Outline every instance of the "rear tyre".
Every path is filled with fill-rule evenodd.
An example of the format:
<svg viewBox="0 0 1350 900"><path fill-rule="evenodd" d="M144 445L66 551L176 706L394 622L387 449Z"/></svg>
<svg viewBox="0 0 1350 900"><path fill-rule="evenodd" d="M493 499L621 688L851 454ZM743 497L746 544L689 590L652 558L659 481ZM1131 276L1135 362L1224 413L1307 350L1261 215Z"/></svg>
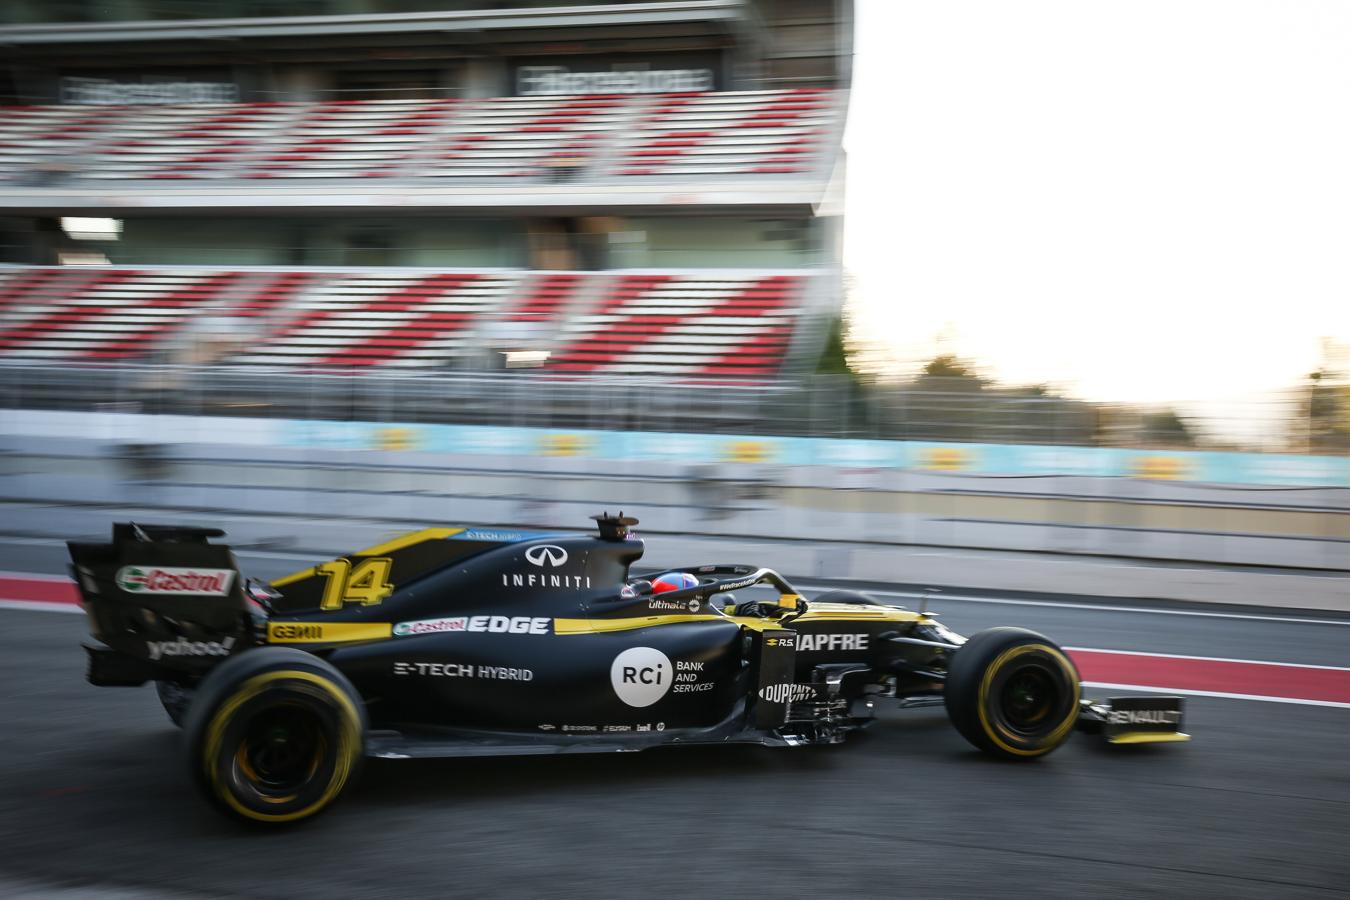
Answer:
<svg viewBox="0 0 1350 900"><path fill-rule="evenodd" d="M195 782L210 801L225 813L252 823L278 825L307 819L330 806L356 777L363 759L367 719L361 699L348 680L331 664L311 654L291 648L265 647L234 656L209 674L196 693L184 724L189 763Z"/></svg>
<svg viewBox="0 0 1350 900"><path fill-rule="evenodd" d="M1081 688L1078 672L1066 654L1046 637L1024 629L999 627L977 633L952 655L944 690L945 707L954 726L975 747L994 756L1021 759L1037 757L1051 752L1068 738L1078 717Z"/></svg>
<svg viewBox="0 0 1350 900"><path fill-rule="evenodd" d="M181 728L193 697L194 691L175 682L161 680L155 682L156 691L159 699L165 711L173 724Z"/></svg>

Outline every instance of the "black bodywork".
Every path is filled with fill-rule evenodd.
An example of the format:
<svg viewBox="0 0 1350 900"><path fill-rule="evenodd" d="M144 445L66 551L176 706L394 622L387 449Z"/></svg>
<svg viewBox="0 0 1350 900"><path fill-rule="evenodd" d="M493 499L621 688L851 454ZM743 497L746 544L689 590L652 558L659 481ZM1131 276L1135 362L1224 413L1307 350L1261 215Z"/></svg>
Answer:
<svg viewBox="0 0 1350 900"><path fill-rule="evenodd" d="M808 602L777 572L746 565L688 566L701 583L690 589L656 594L629 570L643 554L643 543L628 531L634 520L602 515L599 535L545 534L494 528L429 529L314 567L268 585L246 581L228 547L210 543L219 530L118 524L110 544L70 543L74 573L99 646L89 646L89 680L98 685L171 684L184 696L222 659L265 645L293 646L326 659L356 686L370 720L366 754L387 757L551 753L642 749L663 744L745 742L779 746L836 742L872 720L874 704L884 698L905 705L941 705L948 660L966 641L928 614L879 603L861 594L837 594ZM1083 702L1078 725L1099 730L1111 709ZM1179 732L1180 700L1171 726Z"/></svg>

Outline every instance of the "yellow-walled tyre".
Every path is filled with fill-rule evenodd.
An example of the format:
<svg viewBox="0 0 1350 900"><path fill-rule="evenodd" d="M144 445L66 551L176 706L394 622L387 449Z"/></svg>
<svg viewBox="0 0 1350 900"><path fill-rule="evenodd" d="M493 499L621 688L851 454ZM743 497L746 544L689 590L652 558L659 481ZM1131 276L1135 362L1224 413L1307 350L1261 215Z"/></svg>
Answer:
<svg viewBox="0 0 1350 900"><path fill-rule="evenodd" d="M954 726L972 745L994 756L1023 759L1038 757L1053 751L1069 737L1078 716L1081 691L1080 677L1070 658L1058 646L1040 634L1019 628L999 627L977 633L952 655L944 690L945 707Z"/></svg>
<svg viewBox="0 0 1350 900"><path fill-rule="evenodd" d="M361 699L350 683L335 667L314 655L290 648L264 647L234 656L209 674L195 694L184 725L189 762L195 782L215 806L230 815L254 824L281 825L306 819L329 807L355 778L363 761L367 719Z"/></svg>

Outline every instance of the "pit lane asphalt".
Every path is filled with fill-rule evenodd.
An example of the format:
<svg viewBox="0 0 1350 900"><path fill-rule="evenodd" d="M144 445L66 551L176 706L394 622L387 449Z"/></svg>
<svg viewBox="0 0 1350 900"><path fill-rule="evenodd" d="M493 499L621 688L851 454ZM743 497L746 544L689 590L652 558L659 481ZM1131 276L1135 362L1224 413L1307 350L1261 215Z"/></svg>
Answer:
<svg viewBox="0 0 1350 900"><path fill-rule="evenodd" d="M964 744L940 709L888 712L874 728L839 747L773 751L755 748L677 749L620 755L478 760L373 761L344 802L311 823L276 834L244 830L206 808L188 782L178 737L149 689L98 689L83 681L83 616L0 609L0 881L72 896L94 890L165 895L299 897L614 897L644 894L667 896L1044 897L1123 896L1325 897L1350 895L1350 709L1202 698L1187 699L1188 745L1110 749L1081 734L1047 759L1022 764L987 760ZM968 632L994 624L1025 624L1070 645L1345 666L1350 626L1182 615L1169 606L1152 613L1063 606L1028 606L936 599L930 602L955 629ZM34 544L0 550L0 569L55 573L64 570L61 549ZM300 567L285 554L242 555L245 568L266 578ZM1274 619L1299 617L1286 610L1271 610Z"/></svg>

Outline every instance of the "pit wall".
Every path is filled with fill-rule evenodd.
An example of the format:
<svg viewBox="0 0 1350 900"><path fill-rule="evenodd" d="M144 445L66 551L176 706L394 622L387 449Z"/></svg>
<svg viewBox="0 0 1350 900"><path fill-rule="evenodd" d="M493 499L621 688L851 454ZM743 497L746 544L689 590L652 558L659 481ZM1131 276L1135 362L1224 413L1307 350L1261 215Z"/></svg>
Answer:
<svg viewBox="0 0 1350 900"><path fill-rule="evenodd" d="M520 457L580 458L632 462L675 462L689 464L745 464L934 472L981 476L1076 476L1100 478L1140 478L1148 480L1236 486L1350 487L1350 457L1058 446L923 442L523 428L406 423L401 424L129 414L0 410L0 425L8 436L92 438L117 443L199 444L204 443L331 450L371 450Z"/></svg>
<svg viewBox="0 0 1350 900"><path fill-rule="evenodd" d="M9 533L32 531L44 504L82 504L163 518L174 516L208 524L226 516L273 517L277 537L293 518L390 533L430 524L472 523L578 530L596 511L622 509L641 518L643 533L662 537L653 564L682 564L681 553L715 560L760 559L790 575L1000 589L1350 610L1350 489L1344 486L1346 460L1287 457L1289 465L1256 467L1269 459L1246 460L1246 471L1283 484L1215 484L1180 479L1225 454L1174 454L982 445L890 444L792 439L141 415L0 411L0 499L10 503ZM1012 460L1054 471L1053 460L1087 459L1110 473L1142 466L1139 457L1185 458L1155 478L1092 474L993 474ZM315 529L296 526L297 541Z"/></svg>

